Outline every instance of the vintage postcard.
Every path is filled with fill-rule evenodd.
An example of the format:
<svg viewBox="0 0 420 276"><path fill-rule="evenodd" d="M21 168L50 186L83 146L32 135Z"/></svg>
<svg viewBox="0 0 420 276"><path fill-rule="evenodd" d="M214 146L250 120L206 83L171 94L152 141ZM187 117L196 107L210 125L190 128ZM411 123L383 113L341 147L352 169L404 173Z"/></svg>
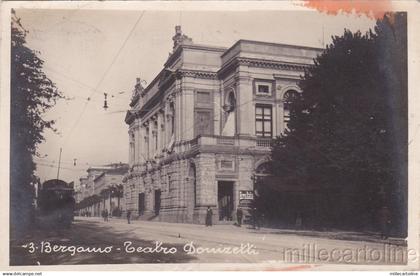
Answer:
<svg viewBox="0 0 420 276"><path fill-rule="evenodd" d="M2 2L1 146L2 170L2 269L7 271L90 270L304 270L345 270L416 271L419 266L419 242L418 149L419 101L416 91L419 73L418 1L402 1L157 2L67 2Z"/></svg>

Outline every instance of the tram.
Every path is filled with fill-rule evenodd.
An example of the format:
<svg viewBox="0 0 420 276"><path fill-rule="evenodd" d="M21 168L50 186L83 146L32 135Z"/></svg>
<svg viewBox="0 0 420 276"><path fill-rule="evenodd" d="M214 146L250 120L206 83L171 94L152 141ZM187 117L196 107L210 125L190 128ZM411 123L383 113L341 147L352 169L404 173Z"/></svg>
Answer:
<svg viewBox="0 0 420 276"><path fill-rule="evenodd" d="M54 227L70 227L74 217L75 204L73 183L66 183L65 181L57 179L52 179L46 181L43 183L38 195L38 203L40 218L46 225Z"/></svg>

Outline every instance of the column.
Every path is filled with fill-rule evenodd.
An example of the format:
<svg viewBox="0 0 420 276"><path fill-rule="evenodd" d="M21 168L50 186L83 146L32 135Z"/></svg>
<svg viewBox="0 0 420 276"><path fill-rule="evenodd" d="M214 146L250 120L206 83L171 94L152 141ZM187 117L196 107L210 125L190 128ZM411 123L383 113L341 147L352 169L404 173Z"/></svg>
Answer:
<svg viewBox="0 0 420 276"><path fill-rule="evenodd" d="M140 164L141 162L141 149L142 151L141 144L142 137L141 134L141 128L140 119L137 119L136 124L137 128L136 129L136 143L135 141L136 155L135 164Z"/></svg>
<svg viewBox="0 0 420 276"><path fill-rule="evenodd" d="M144 139L145 133L145 129L143 125L140 125L139 128L139 163L141 164L145 162L146 161L145 158L146 154L145 149L145 143Z"/></svg>
<svg viewBox="0 0 420 276"><path fill-rule="evenodd" d="M149 127L148 136L148 150L149 154L148 158L151 159L152 159L153 155L153 125L153 121L149 120L148 123L148 129Z"/></svg>
<svg viewBox="0 0 420 276"><path fill-rule="evenodd" d="M174 103L175 105L175 141L179 141L183 139L182 128L182 121L181 123L182 118L181 111L182 113L181 98L182 89L181 86L181 80L176 80L176 87Z"/></svg>
<svg viewBox="0 0 420 276"><path fill-rule="evenodd" d="M151 125L152 131L152 156L155 157L158 152L158 131L159 127L157 115L156 113L152 118L152 120L153 120Z"/></svg>
<svg viewBox="0 0 420 276"><path fill-rule="evenodd" d="M157 117L158 127L157 131L158 139L158 153L161 154L164 146L164 131L162 128L163 125L164 127L164 123L165 117L164 119L164 114L163 110L160 110L158 113L158 119Z"/></svg>
<svg viewBox="0 0 420 276"><path fill-rule="evenodd" d="M135 166L138 162L138 149L137 142L139 138L138 133L138 125L137 118L134 123L134 127L133 132L134 136L133 143L133 152L134 150L133 159L133 163Z"/></svg>
<svg viewBox="0 0 420 276"><path fill-rule="evenodd" d="M253 98L253 91L252 82L247 73L248 72L240 71L237 80L236 92L237 100L237 121L238 131L239 135L248 136L255 136L255 123L251 123L255 121L255 108Z"/></svg>
<svg viewBox="0 0 420 276"><path fill-rule="evenodd" d="M214 134L217 135L221 135L222 130L221 127L221 122L222 118L221 113L224 111L220 108L223 104L221 100L222 99L222 95L224 95L223 91L224 87L223 85L223 81L220 81L220 85L216 88L214 89L213 98L214 102L213 105L214 115L213 113L214 121Z"/></svg>

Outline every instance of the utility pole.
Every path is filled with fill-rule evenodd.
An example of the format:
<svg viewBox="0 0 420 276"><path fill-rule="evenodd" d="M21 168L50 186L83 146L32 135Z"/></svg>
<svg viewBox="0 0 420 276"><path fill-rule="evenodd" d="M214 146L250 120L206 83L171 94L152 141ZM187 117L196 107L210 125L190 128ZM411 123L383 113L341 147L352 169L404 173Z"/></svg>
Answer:
<svg viewBox="0 0 420 276"><path fill-rule="evenodd" d="M61 160L62 148L60 148L59 161L58 165L57 178L56 177L57 181L59 178L59 174L60 170Z"/></svg>

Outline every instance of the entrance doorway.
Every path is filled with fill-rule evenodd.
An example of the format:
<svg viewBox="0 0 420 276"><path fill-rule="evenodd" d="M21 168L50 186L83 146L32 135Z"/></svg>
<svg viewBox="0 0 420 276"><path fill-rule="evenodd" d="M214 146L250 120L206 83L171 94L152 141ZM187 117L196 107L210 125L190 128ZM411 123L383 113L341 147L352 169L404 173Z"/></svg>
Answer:
<svg viewBox="0 0 420 276"><path fill-rule="evenodd" d="M218 202L219 220L222 221L231 221L233 217L232 215L233 213L233 186L234 182L232 181L218 181Z"/></svg>
<svg viewBox="0 0 420 276"><path fill-rule="evenodd" d="M139 193L138 202L138 212L139 216L143 215L145 207L145 194L143 193Z"/></svg>
<svg viewBox="0 0 420 276"><path fill-rule="evenodd" d="M156 216L159 215L160 210L161 206L161 190L159 189L157 190L155 190L155 205L154 210L155 208L155 214Z"/></svg>

